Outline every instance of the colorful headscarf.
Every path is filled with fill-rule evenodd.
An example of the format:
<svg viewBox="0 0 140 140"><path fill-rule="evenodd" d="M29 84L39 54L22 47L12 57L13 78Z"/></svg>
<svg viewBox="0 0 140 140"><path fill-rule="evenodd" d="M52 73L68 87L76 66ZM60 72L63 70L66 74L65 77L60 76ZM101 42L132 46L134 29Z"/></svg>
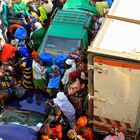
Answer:
<svg viewBox="0 0 140 140"><path fill-rule="evenodd" d="M38 52L34 50L31 54L31 56L33 59L38 57Z"/></svg>
<svg viewBox="0 0 140 140"><path fill-rule="evenodd" d="M79 73L76 71L74 71L70 73L69 76L71 79L75 79L79 77Z"/></svg>
<svg viewBox="0 0 140 140"><path fill-rule="evenodd" d="M77 125L81 127L83 127L87 125L88 121L88 120L86 116L81 116L77 121Z"/></svg>
<svg viewBox="0 0 140 140"><path fill-rule="evenodd" d="M25 47L19 47L19 51L22 57L23 56L28 57L29 56L28 49Z"/></svg>

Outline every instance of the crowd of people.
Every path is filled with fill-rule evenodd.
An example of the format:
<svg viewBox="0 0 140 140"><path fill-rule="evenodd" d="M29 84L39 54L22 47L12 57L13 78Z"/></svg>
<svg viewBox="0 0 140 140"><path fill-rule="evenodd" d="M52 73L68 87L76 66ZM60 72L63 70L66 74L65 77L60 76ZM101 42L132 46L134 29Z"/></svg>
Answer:
<svg viewBox="0 0 140 140"><path fill-rule="evenodd" d="M47 5L49 1L45 0L43 1L39 1L39 6L36 6L34 1L30 1L26 4L21 0L7 1L9 0L0 0L1 4L1 8L0 10L3 21L4 28L1 29L0 38L0 77L2 77L5 73L10 72L16 80L16 83L20 84L23 88L28 89L33 89L42 90L51 97L51 101L46 102L52 106L57 105L53 111L53 115L48 117L48 122L41 127L42 140L57 139L61 140L63 136L62 132L63 128L59 122L62 114L66 117L70 126L70 130L66 133L69 139L78 140L92 140L96 139L92 131L88 125L89 125L87 110L87 86L88 80L87 57L87 53L84 49L80 48L73 52L68 55L57 55L55 59L48 53L40 54L39 55L37 51L44 37L50 22L50 18L52 11L56 8L62 8L66 0L58 1L60 0L53 0L50 4L51 8L47 9ZM105 13L104 9L108 9L112 4L114 0L106 0L102 1L98 0L90 0L90 3L95 7L99 14L99 17L92 17L96 28L95 32L98 31L100 26L104 19ZM20 24L16 24L8 25L8 19L12 17L19 19L26 25L30 24L30 33L26 28ZM51 129L49 123L53 121L58 122L58 125L57 125ZM84 27L90 32L92 31L88 28ZM112 134L115 135L113 140L117 137L115 133ZM105 140L109 140L108 136ZM117 140L124 140L123 138Z"/></svg>

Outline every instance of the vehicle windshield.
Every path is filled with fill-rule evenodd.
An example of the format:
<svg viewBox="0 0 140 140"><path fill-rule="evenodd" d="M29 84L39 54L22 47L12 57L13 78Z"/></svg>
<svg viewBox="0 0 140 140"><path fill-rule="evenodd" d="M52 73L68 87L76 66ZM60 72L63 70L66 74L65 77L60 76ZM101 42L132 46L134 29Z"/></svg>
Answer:
<svg viewBox="0 0 140 140"><path fill-rule="evenodd" d="M42 53L50 51L57 51L59 53L64 53L68 54L70 52L76 51L74 50L79 47L83 47L80 39L74 39L60 38L51 36L47 36L40 49L39 52Z"/></svg>
<svg viewBox="0 0 140 140"><path fill-rule="evenodd" d="M27 111L23 110L9 109L7 109L3 111L0 116L0 122L5 123L14 124L23 125L29 127L38 126L39 122L41 124L44 122L45 118L45 116L41 114L34 112Z"/></svg>

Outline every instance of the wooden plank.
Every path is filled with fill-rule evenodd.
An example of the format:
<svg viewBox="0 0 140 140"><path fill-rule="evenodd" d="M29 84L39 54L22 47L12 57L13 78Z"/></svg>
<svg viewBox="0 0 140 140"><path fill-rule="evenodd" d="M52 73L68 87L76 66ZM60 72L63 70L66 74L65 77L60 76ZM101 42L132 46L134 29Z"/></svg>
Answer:
<svg viewBox="0 0 140 140"><path fill-rule="evenodd" d="M118 20L122 21L136 24L140 25L140 20L137 20L123 17L115 16L111 15L107 15L107 18L112 19Z"/></svg>
<svg viewBox="0 0 140 140"><path fill-rule="evenodd" d="M89 69L88 67L88 94L89 96L93 96L94 95L93 90L94 92L93 78L94 74L93 73L93 69ZM88 116L90 120L93 120L93 114L94 110L92 109L94 109L93 105L94 107L94 102L92 98L91 98L89 99L88 100ZM93 53L89 53L88 56L88 63L89 65L93 65Z"/></svg>

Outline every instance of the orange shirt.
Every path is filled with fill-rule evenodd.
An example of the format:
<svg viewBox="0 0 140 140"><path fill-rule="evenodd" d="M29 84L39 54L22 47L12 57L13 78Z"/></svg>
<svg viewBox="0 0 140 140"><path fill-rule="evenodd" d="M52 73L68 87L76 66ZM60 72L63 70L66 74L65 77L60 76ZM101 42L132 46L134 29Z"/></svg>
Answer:
<svg viewBox="0 0 140 140"><path fill-rule="evenodd" d="M8 58L12 58L17 50L18 49L10 44L6 43L3 48L1 54L1 61L4 62L8 62Z"/></svg>

